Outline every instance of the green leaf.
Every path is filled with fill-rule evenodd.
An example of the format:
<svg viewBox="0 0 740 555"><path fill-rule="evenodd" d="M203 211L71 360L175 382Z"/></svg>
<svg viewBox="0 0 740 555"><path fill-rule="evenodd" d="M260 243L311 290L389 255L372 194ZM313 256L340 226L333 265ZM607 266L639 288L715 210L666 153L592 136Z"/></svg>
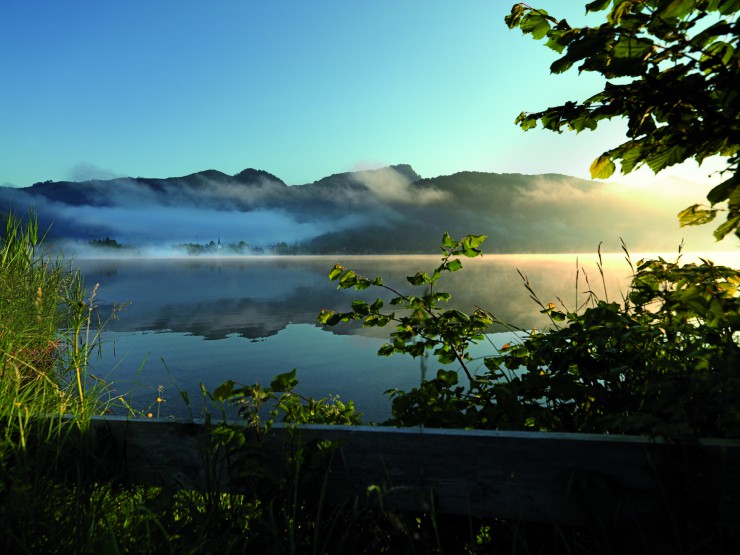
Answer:
<svg viewBox="0 0 740 555"><path fill-rule="evenodd" d="M283 374L278 374L272 381L270 387L277 392L281 392L290 391L298 385L298 381L295 376L296 374L296 369L294 368L290 372L286 372Z"/></svg>
<svg viewBox="0 0 740 555"><path fill-rule="evenodd" d="M547 42L544 44L549 48L560 54L562 53L565 48L566 44L562 41L563 33L561 32L551 32Z"/></svg>
<svg viewBox="0 0 740 555"><path fill-rule="evenodd" d="M731 193L736 187L740 186L740 178L736 175L735 175L716 186L707 194L707 198L712 205L722 202L729 199Z"/></svg>
<svg viewBox="0 0 740 555"><path fill-rule="evenodd" d="M721 20L693 37L692 42L699 50L704 49L707 45L711 43L718 37L727 34L732 31L726 20ZM740 9L740 0L739 0L738 3Z"/></svg>
<svg viewBox="0 0 740 555"><path fill-rule="evenodd" d="M450 320L455 320L464 324L470 323L470 317L465 313L458 310L454 309L445 312L444 317Z"/></svg>
<svg viewBox="0 0 740 555"><path fill-rule="evenodd" d="M590 169L590 174L593 179L605 179L610 177L615 171L616 167L610 156L607 154L603 154L592 163Z"/></svg>
<svg viewBox="0 0 740 555"><path fill-rule="evenodd" d="M510 14L505 17L505 22L510 29L512 29L519 26L520 22L526 11L531 10L531 8L529 8L520 3L513 6Z"/></svg>
<svg viewBox="0 0 740 555"><path fill-rule="evenodd" d="M409 284L416 286L423 285L421 284L429 283L431 280L430 276L425 272L418 272L413 276L409 276L406 278Z"/></svg>
<svg viewBox="0 0 740 555"><path fill-rule="evenodd" d="M680 212L678 216L681 227L693 225L702 225L712 221L716 216L718 210L706 210L699 207L702 205L696 204Z"/></svg>
<svg viewBox="0 0 740 555"><path fill-rule="evenodd" d="M335 281L342 274L344 269L341 265L337 264L330 271L328 275L330 281Z"/></svg>
<svg viewBox="0 0 740 555"><path fill-rule="evenodd" d="M597 123L588 113L584 113L579 116L571 120L569 124L569 128L579 133L585 129L594 130L597 128Z"/></svg>
<svg viewBox="0 0 740 555"><path fill-rule="evenodd" d="M213 392L212 396L214 400L219 401L223 401L229 399L233 394L235 382L230 380L218 386Z"/></svg>
<svg viewBox="0 0 740 555"><path fill-rule="evenodd" d="M537 118L524 112L521 112L515 121L515 124L518 125L525 131L536 127L537 123Z"/></svg>
<svg viewBox="0 0 740 555"><path fill-rule="evenodd" d="M613 51L614 56L622 58L632 58L643 59L649 54L653 52L654 46L652 41L645 39L638 39L626 36L621 36L615 45Z"/></svg>
<svg viewBox="0 0 740 555"><path fill-rule="evenodd" d="M460 270L463 266L460 260L458 259L452 259L454 260L450 260L447 264L447 268L450 272L454 272Z"/></svg>
<svg viewBox="0 0 740 555"><path fill-rule="evenodd" d="M735 51L731 44L722 41L718 41L706 48L706 54L702 58L702 67L706 68L705 70L710 71L714 65L718 65L727 66L733 58Z"/></svg>
<svg viewBox="0 0 740 555"><path fill-rule="evenodd" d="M641 161L642 150L637 146L632 146L634 147L624 149L619 155L621 170L623 174L628 174L636 168Z"/></svg>
<svg viewBox="0 0 740 555"><path fill-rule="evenodd" d="M370 306L366 302L359 300L354 300L352 303L352 309L354 313L364 316L370 314Z"/></svg>
<svg viewBox="0 0 740 555"><path fill-rule="evenodd" d="M586 5L586 12L602 11L608 7L611 1L612 0L596 0Z"/></svg>
<svg viewBox="0 0 740 555"><path fill-rule="evenodd" d="M550 29L550 23L544 11L540 10L539 12L531 11L522 17L518 27L526 34L530 33L534 39L539 40L545 37Z"/></svg>
<svg viewBox="0 0 740 555"><path fill-rule="evenodd" d="M720 1L719 12L724 15L728 15L733 14L740 10L740 0L723 0L725 1Z"/></svg>
<svg viewBox="0 0 740 555"><path fill-rule="evenodd" d="M665 19L674 18L683 18L690 13L695 8L696 0L673 0L659 9L658 14L661 17Z"/></svg>
<svg viewBox="0 0 740 555"><path fill-rule="evenodd" d="M728 207L732 210L736 211L740 210L740 183L730 193L728 200Z"/></svg>
<svg viewBox="0 0 740 555"><path fill-rule="evenodd" d="M551 73L555 74L559 74L563 73L572 67L573 63L574 63L573 59L567 56L564 56L554 61L550 66Z"/></svg>
<svg viewBox="0 0 740 555"><path fill-rule="evenodd" d="M271 388L276 392L285 392L290 391L298 384L298 380L296 378L297 369L294 368L292 371L275 376L275 377L271 383Z"/></svg>
<svg viewBox="0 0 740 555"><path fill-rule="evenodd" d="M488 237L485 235L468 235L462 239L461 243L463 247L463 254L468 257L474 257L478 256L482 253L478 248L485 240Z"/></svg>
<svg viewBox="0 0 740 555"><path fill-rule="evenodd" d="M378 355L381 356L389 356L393 354L394 353L394 349L393 345L389 344L383 344L378 351Z"/></svg>
<svg viewBox="0 0 740 555"><path fill-rule="evenodd" d="M624 17L628 17L632 11L634 5L634 1L624 0L619 2L615 2L615 6L614 7L607 17L608 22L612 25L619 25Z"/></svg>
<svg viewBox="0 0 740 555"><path fill-rule="evenodd" d="M322 309L322 310L317 317L317 322L324 325L331 326L335 325L342 321L343 316L335 311L327 309Z"/></svg>
<svg viewBox="0 0 740 555"><path fill-rule="evenodd" d="M355 286L357 283L357 275L351 270L347 270L341 277L339 281L339 287L344 288L349 288Z"/></svg>
<svg viewBox="0 0 740 555"><path fill-rule="evenodd" d="M727 234L739 228L740 226L740 214L730 217L712 233L717 241L722 240Z"/></svg>
<svg viewBox="0 0 740 555"><path fill-rule="evenodd" d="M457 384L459 379L458 375L456 371L447 371L440 368L437 372L436 379L443 383L447 387Z"/></svg>
<svg viewBox="0 0 740 555"><path fill-rule="evenodd" d="M647 164L654 173L657 173L669 166L682 162L685 158L686 147L675 145L670 147L665 147L657 149L645 159Z"/></svg>

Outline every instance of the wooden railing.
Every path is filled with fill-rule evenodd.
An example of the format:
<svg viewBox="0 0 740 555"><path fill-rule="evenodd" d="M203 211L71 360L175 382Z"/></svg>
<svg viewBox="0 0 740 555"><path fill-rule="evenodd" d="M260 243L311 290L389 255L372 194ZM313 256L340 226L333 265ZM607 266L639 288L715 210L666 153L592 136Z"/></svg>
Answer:
<svg viewBox="0 0 740 555"><path fill-rule="evenodd" d="M328 485L329 494L336 499L352 496L370 502L377 501L376 491L383 492L383 502L404 510L432 510L442 513L577 524L598 522L610 526L625 525L671 511L707 510L698 506L710 506L725 518L740 515L740 441L712 440L680 445L637 437L604 435L347 426L302 425L292 429L276 424L261 442L270 457L281 457L285 450L316 440L329 440L340 444L332 459ZM87 434L97 454L96 465L109 474L108 478L133 484L228 489L228 468L209 446L209 429L203 422L95 417ZM697 506L692 495L702 500Z"/></svg>

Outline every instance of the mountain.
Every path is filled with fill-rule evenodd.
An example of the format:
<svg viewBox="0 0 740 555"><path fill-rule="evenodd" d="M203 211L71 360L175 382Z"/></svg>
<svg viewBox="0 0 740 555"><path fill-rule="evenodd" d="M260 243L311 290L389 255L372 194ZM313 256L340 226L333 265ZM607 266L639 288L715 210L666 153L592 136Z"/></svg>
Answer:
<svg viewBox="0 0 740 555"><path fill-rule="evenodd" d="M261 170L247 169L231 177L216 170L208 170L181 177L160 179L150 178L119 178L107 180L93 180L81 182L58 182L48 181L33 184L30 188L18 190L26 191L33 196L73 206L113 206L126 201L121 196L144 197L159 204L184 205L193 204L197 205L204 196L216 200L210 193L216 189L224 189L232 194L220 196L221 200L229 202L239 200L238 189L242 187L251 191L266 189L271 192L287 188L286 184L276 176Z"/></svg>
<svg viewBox="0 0 740 555"><path fill-rule="evenodd" d="M602 240L608 250L619 250L621 237L634 250L675 251L684 236L690 239L693 250L713 249L711 234L705 230L679 229L675 213L700 199L696 190L684 188L634 190L611 183L594 182L557 174L530 175L469 172L424 179L409 165L403 164L376 169L334 174L308 184L291 186L267 171L249 168L231 176L213 169L175 178L122 178L76 182L41 182L25 188L0 188L0 208L24 212L34 206L51 239L84 242L104 239L145 249L166 249L178 244L239 243L260 252L280 243L282 251L320 254L345 253L436 253L443 232L458 237L467 234L488 234L485 252L593 252Z"/></svg>

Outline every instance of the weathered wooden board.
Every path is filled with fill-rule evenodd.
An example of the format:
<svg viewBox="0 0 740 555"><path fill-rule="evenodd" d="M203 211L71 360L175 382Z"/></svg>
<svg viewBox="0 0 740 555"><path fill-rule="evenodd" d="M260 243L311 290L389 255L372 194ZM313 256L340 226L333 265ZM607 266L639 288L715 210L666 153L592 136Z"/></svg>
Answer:
<svg viewBox="0 0 740 555"><path fill-rule="evenodd" d="M673 511L706 511L708 506L725 516L740 515L740 441L708 440L692 445L675 445L639 437L527 432L477 431L380 427L303 425L290 432L285 426L275 425L263 447L275 458L296 441L330 440L341 444L334 456L329 482L329 493L336 499L352 496L371 502L378 497L367 490L377 484L385 493L384 502L403 509L426 510L462 515L491 516L548 522L599 524L603 526L625 526ZM100 464L106 464L117 478L130 483L157 485L173 484L183 488L228 488L224 458L215 459L208 447L209 429L201 422L179 422L168 420L102 417L93 419L92 430ZM695 495L702 503L690 501Z"/></svg>

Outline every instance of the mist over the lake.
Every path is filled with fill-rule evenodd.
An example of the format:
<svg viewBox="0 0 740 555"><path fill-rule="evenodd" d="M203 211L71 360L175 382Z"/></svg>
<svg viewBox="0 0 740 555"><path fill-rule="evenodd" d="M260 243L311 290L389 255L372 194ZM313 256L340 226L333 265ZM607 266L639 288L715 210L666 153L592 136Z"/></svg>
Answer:
<svg viewBox="0 0 740 555"><path fill-rule="evenodd" d="M263 170L248 169L232 176L212 169L187 176L163 179L123 177L82 181L42 182L26 188L0 188L0 204L21 214L35 209L50 238L83 255L89 254L90 241L109 239L132 249L126 252L140 256L182 253L175 248L184 244L242 244L239 254L265 253L279 244L290 246L289 254L376 253L435 253L443 233L489 235L484 251L502 253L589 252L602 243L604 251L619 251L622 239L634 251L676 251L681 241L691 251L714 251L723 249L706 234L691 228L679 228L676 213L701 199L701 187L677 181L639 188L589 181L556 174L530 175L469 172L424 179L406 164L375 169L335 174L309 184L289 186L278 177ZM94 171L81 167L77 175L84 176Z"/></svg>

